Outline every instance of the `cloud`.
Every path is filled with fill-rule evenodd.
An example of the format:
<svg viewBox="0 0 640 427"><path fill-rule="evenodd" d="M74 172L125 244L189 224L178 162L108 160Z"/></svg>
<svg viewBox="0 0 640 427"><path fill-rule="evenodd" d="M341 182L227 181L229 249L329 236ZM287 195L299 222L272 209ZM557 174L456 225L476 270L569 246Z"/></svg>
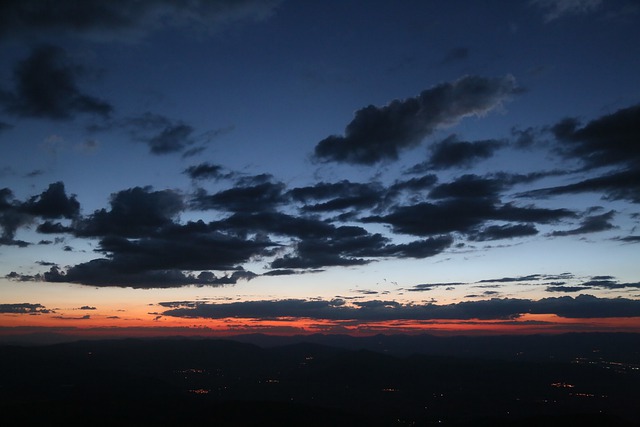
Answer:
<svg viewBox="0 0 640 427"><path fill-rule="evenodd" d="M389 187L388 191L392 193L408 190L409 191L422 191L433 186L438 180L437 176L433 174L426 174L421 177L417 178L412 178L408 180L398 180L393 184Z"/></svg>
<svg viewBox="0 0 640 427"><path fill-rule="evenodd" d="M486 227L477 233L471 236L471 240L481 241L507 239L536 235L538 231L534 225L530 224L507 224L503 225L494 225Z"/></svg>
<svg viewBox="0 0 640 427"><path fill-rule="evenodd" d="M446 283L426 283L415 285L407 289L408 291L413 292L419 292L430 291L438 287L452 288L456 286L463 285L468 285L468 283L458 282L448 282Z"/></svg>
<svg viewBox="0 0 640 427"><path fill-rule="evenodd" d="M14 92L0 91L0 103L4 108L6 112L22 117L33 118L46 118L56 120L64 120L73 118L77 114L92 114L108 118L114 108L107 102L83 93L77 86L77 81L85 72L84 68L70 62L63 49L50 45L42 45L33 49L29 57L19 63L14 70L15 87Z"/></svg>
<svg viewBox="0 0 640 427"><path fill-rule="evenodd" d="M492 178L485 178L472 174L466 174L449 183L440 184L432 189L429 193L429 197L435 199L439 199L456 198L460 199L475 198L482 198L493 199L497 198L506 185L504 181Z"/></svg>
<svg viewBox="0 0 640 427"><path fill-rule="evenodd" d="M49 219L60 218L64 218L71 219L77 217L79 213L80 205L75 196L70 197L66 195L65 187L63 182L57 182L49 185L48 189L39 195L32 197L21 206L22 210L31 215Z"/></svg>
<svg viewBox="0 0 640 427"><path fill-rule="evenodd" d="M429 145L430 155L429 160L416 165L410 169L411 173L423 173L432 170L438 170L454 168L468 168L480 161L492 157L494 152L505 145L505 141L493 140L483 140L471 142L463 141L459 141L456 135L452 135L439 142Z"/></svg>
<svg viewBox="0 0 640 427"><path fill-rule="evenodd" d="M322 199L323 203L305 204L301 210L311 212L323 212L348 209L364 209L372 207L381 201L383 193L383 188L380 184L372 183L353 183L347 180L345 180L335 183L318 183L312 186L294 188L286 193L295 201L305 202Z"/></svg>
<svg viewBox="0 0 640 427"><path fill-rule="evenodd" d="M196 140L193 127L179 120L173 120L165 116L148 112L141 114L141 115L130 117L109 126L108 128L122 127L128 130L130 135L133 140L147 144L152 154L158 155L182 152L195 143Z"/></svg>
<svg viewBox="0 0 640 427"><path fill-rule="evenodd" d="M553 236L564 236L585 234L605 231L614 228L614 225L610 223L616 213L613 210L600 215L589 216L583 219L579 227L570 230L562 231L555 231L550 234Z"/></svg>
<svg viewBox="0 0 640 427"><path fill-rule="evenodd" d="M640 108L640 104L621 109L613 113L591 121L581 128L578 120L571 118L564 119L556 124L550 129L559 142L558 150L565 158L576 158L582 161L587 168L616 165L621 166L631 166L635 168L640 168Z"/></svg>
<svg viewBox="0 0 640 427"><path fill-rule="evenodd" d="M559 285L555 285L553 286L549 286L544 290L547 292L557 292L572 293L579 292L590 289L592 288L588 286L569 286Z"/></svg>
<svg viewBox="0 0 640 427"><path fill-rule="evenodd" d="M189 305L164 305L172 307L161 315L173 317L222 319L231 317L238 318L271 319L284 317L321 319L339 321L354 320L365 321L414 320L457 319L466 320L474 319L485 320L495 320L516 319L526 313L541 314L552 314L569 318L627 317L640 317L640 301L622 298L609 299L585 295L574 297L543 298L537 301L526 299L493 298L488 300L470 301L439 305L430 303L424 304L406 304L393 301L382 301L378 300L359 302L348 305L343 299L327 300L307 300L297 299L253 301L213 304L196 302Z"/></svg>
<svg viewBox="0 0 640 427"><path fill-rule="evenodd" d="M0 237L0 245L13 245L23 247L28 245L28 243L23 241L14 240L16 232L18 228L31 222L31 216L21 211L19 202L13 201L13 192L7 188L2 188L0 191L0 225L2 228L2 234Z"/></svg>
<svg viewBox="0 0 640 427"><path fill-rule="evenodd" d="M61 315L59 316L53 316L53 318L61 320L88 320L91 318L90 315L86 315L74 317L63 316Z"/></svg>
<svg viewBox="0 0 640 427"><path fill-rule="evenodd" d="M598 288L610 290L616 289L633 288L640 288L640 282L625 283L621 283L614 278L610 276L595 276L588 281L581 284L583 286L587 286L593 288Z"/></svg>
<svg viewBox="0 0 640 427"><path fill-rule="evenodd" d="M222 172L224 169L221 165L217 165L206 162L200 164L189 167L182 172L189 176L193 180L207 180L211 179L217 181L223 179L231 178L234 174Z"/></svg>
<svg viewBox="0 0 640 427"><path fill-rule="evenodd" d="M275 245L263 236L253 239L231 235L218 231L217 227L206 224L202 221L179 224L174 221L175 215L182 210L182 198L176 193L168 190L153 191L149 188L136 187L112 195L111 210L100 209L87 218L75 222L74 234L83 237L101 237L97 250L106 256L63 269L54 266L42 276L46 282L67 282L98 286L112 286L144 288L169 287L191 285L205 285L216 286L235 283L239 279L251 279L255 274L243 271L241 265L253 258L258 258ZM206 270L233 271L231 275L219 277Z"/></svg>
<svg viewBox="0 0 640 427"><path fill-rule="evenodd" d="M565 273L558 276L550 276L539 274L534 274L525 276L511 277L505 277L493 279L487 279L481 280L477 283L508 283L528 281L536 281L546 279L555 279L559 278L566 279L571 277L570 273Z"/></svg>
<svg viewBox="0 0 640 427"><path fill-rule="evenodd" d="M0 189L0 225L2 232L0 239L0 245L10 245L22 247L29 246L28 242L14 239L18 228L31 224L37 218L64 218L71 219L78 216L80 205L74 196L67 196L63 182L57 182L49 185L48 189L37 196L33 196L24 202L14 200L13 193L9 188ZM51 223L44 225L44 229L51 231L55 226Z"/></svg>
<svg viewBox="0 0 640 427"><path fill-rule="evenodd" d="M36 0L7 0L0 3L0 37L18 37L39 35L44 38L53 35L83 35L96 41L129 40L137 40L147 36L154 32L169 28L183 28L202 33L209 33L218 31L233 23L244 21L260 21L269 17L281 1L275 0L240 0L236 1L216 0L200 0L185 2L177 2L169 0L149 0L130 2L103 0L93 0L87 3L70 0L59 0L53 4Z"/></svg>
<svg viewBox="0 0 640 427"><path fill-rule="evenodd" d="M77 236L105 236L109 235L133 237L138 237L152 234L160 228L173 224L173 220L184 208L183 197L174 190L165 190L153 191L151 187L136 187L120 191L111 195L110 204L110 210L102 209L96 211L88 217L78 220L74 225Z"/></svg>
<svg viewBox="0 0 640 427"><path fill-rule="evenodd" d="M203 286L219 286L237 283L238 278L247 280L256 275L248 272L235 272L230 275L219 277L208 271L204 271L198 274L188 273L173 269L146 270L142 268L137 269L121 259L114 260L104 259L96 259L91 261L68 268L66 272L56 267L52 267L49 271L44 273L42 279L47 282L75 283L85 285L104 287L126 287L142 289L169 288L192 285Z"/></svg>
<svg viewBox="0 0 640 427"><path fill-rule="evenodd" d="M566 209L555 209L537 208L532 206L520 207L510 204L499 206L492 200L485 198L451 198L436 204L425 202L412 205L395 207L390 214L366 217L361 220L366 223L373 222L390 224L395 232L423 236L456 232L467 234L475 233L478 227L487 221L500 221L534 223L550 223L565 218L576 217L575 213Z"/></svg>
<svg viewBox="0 0 640 427"><path fill-rule="evenodd" d="M634 236L630 236L620 237L616 239L618 240L629 243L640 243L640 236L638 236L632 235Z"/></svg>
<svg viewBox="0 0 640 427"><path fill-rule="evenodd" d="M36 231L43 234L56 234L71 233L75 230L73 227L65 226L59 222L45 221L37 226Z"/></svg>
<svg viewBox="0 0 640 427"><path fill-rule="evenodd" d="M544 21L549 22L567 16L585 14L596 11L602 3L602 0L530 0L529 4L545 10Z"/></svg>
<svg viewBox="0 0 640 427"><path fill-rule="evenodd" d="M358 227L345 227L337 227L333 236L326 238L306 239L299 241L296 245L294 254L287 254L274 260L270 266L275 269L312 269L331 266L349 266L366 264L377 258L385 257L410 258L427 258L438 254L450 246L454 240L448 236L439 236L427 239L401 244L394 244L380 234L370 234L365 230Z"/></svg>
<svg viewBox="0 0 640 427"><path fill-rule="evenodd" d="M605 193L604 197L613 200L629 200L635 203L640 203L640 168L607 174L593 178L585 179L576 183L560 186L550 187L528 191L518 194L518 197L532 197L536 198L569 194L578 194L588 192L592 192L596 193L603 192Z"/></svg>
<svg viewBox="0 0 640 427"><path fill-rule="evenodd" d="M203 190L201 190L192 197L190 204L193 209L200 210L206 210L215 209L233 212L260 212L272 210L277 206L285 203L287 199L283 196L284 184L280 183L266 182L252 183L245 185L241 182L239 186L210 195Z"/></svg>
<svg viewBox="0 0 640 427"><path fill-rule="evenodd" d="M295 216L275 211L265 211L261 212L237 212L222 220L211 222L210 225L213 229L227 230L237 235L244 236L250 233L265 233L301 238L328 238L332 236L336 233L336 227L329 223L316 218Z"/></svg>
<svg viewBox="0 0 640 427"><path fill-rule="evenodd" d="M49 313L52 312L42 305L40 304L24 303L14 303L12 304L0 304L0 313L5 314L30 314Z"/></svg>
<svg viewBox="0 0 640 427"><path fill-rule="evenodd" d="M451 83L444 83L424 91L416 97L403 100L395 100L383 107L369 106L357 111L353 120L347 125L344 136L333 135L319 142L315 148L315 158L322 161L331 161L369 165L385 160L396 160L400 152L418 145L427 136L440 127L452 125L464 117L483 115L500 105L511 95L518 91L514 78L510 76L491 79L474 76L468 76Z"/></svg>

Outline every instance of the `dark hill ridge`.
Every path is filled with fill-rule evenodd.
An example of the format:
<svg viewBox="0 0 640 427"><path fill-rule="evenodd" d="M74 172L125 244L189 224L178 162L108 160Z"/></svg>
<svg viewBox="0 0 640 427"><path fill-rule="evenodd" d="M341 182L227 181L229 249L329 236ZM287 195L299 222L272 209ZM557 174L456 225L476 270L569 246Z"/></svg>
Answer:
<svg viewBox="0 0 640 427"><path fill-rule="evenodd" d="M273 347L299 342L313 343L354 350L363 349L400 356L419 354L511 360L571 361L578 357L595 356L630 363L640 363L640 334L628 333L568 333L555 335L508 335L486 336L435 336L426 334L416 335L405 335L401 334L360 337L345 335L330 335L320 334L291 336L287 337L257 334L239 335L231 338L236 341L251 343L264 347Z"/></svg>
<svg viewBox="0 0 640 427"><path fill-rule="evenodd" d="M637 335L578 334L561 337L511 337L449 341L437 351L429 337L371 337L367 339L313 335L307 343L290 338L274 337L269 347L265 336L239 337L244 340L263 341L261 346L235 340L193 339L139 339L84 341L44 346L0 346L0 412L9 424L61 424L71 413L102 425L180 425L202 423L206 425L428 425L443 421L444 425L639 425L640 371L635 363L605 360L602 355L615 354L606 345L622 345L617 351L633 353L638 346ZM517 355L509 358L497 357L525 348L560 356L525 359ZM503 349L482 350L482 345L506 345ZM407 351L413 346L426 346L420 351ZM569 355L588 351L589 357Z"/></svg>

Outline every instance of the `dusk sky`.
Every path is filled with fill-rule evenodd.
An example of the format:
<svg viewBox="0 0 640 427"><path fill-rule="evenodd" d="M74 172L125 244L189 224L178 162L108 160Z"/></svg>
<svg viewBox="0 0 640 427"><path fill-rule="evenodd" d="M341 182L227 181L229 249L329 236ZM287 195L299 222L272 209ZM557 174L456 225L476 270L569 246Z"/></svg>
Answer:
<svg viewBox="0 0 640 427"><path fill-rule="evenodd" d="M125 1L19 0L0 3L0 335L45 331L81 335L219 335L235 333L529 333L579 331L640 331L640 5L636 0L402 1L155 0Z"/></svg>

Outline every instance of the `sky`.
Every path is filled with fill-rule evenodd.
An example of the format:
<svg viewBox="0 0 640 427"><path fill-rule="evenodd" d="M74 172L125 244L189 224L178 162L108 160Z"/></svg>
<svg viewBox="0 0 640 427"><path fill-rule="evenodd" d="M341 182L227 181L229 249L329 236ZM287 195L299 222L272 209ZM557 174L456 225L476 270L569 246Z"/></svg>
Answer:
<svg viewBox="0 0 640 427"><path fill-rule="evenodd" d="M0 336L47 331L77 336L119 336L344 333L359 335L380 333L499 334L583 331L640 331L640 85L640 5L632 0L415 1L169 0L57 2L22 0L0 3Z"/></svg>

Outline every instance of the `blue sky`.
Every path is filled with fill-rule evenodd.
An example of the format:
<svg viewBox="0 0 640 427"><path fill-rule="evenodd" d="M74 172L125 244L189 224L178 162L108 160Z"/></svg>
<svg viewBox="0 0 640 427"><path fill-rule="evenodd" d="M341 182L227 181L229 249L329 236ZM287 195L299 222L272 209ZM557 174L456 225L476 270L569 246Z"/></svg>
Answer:
<svg viewBox="0 0 640 427"><path fill-rule="evenodd" d="M487 320L525 319L527 315L554 315L564 319L640 317L638 263L640 180L639 6L632 0L441 1L197 1L177 5L170 1L94 2L4 2L0 9L0 230L0 311L7 326L45 325L54 318L116 327L129 325L120 314L131 310L130 320L221 319L214 311L260 320L265 306L284 317L319 321L426 320L438 315L417 315L414 309L478 307ZM314 311L306 304L323 303L328 312ZM78 307L94 307L88 315L76 316ZM612 310L610 304L627 304L628 309ZM376 305L379 318L365 311Z"/></svg>

